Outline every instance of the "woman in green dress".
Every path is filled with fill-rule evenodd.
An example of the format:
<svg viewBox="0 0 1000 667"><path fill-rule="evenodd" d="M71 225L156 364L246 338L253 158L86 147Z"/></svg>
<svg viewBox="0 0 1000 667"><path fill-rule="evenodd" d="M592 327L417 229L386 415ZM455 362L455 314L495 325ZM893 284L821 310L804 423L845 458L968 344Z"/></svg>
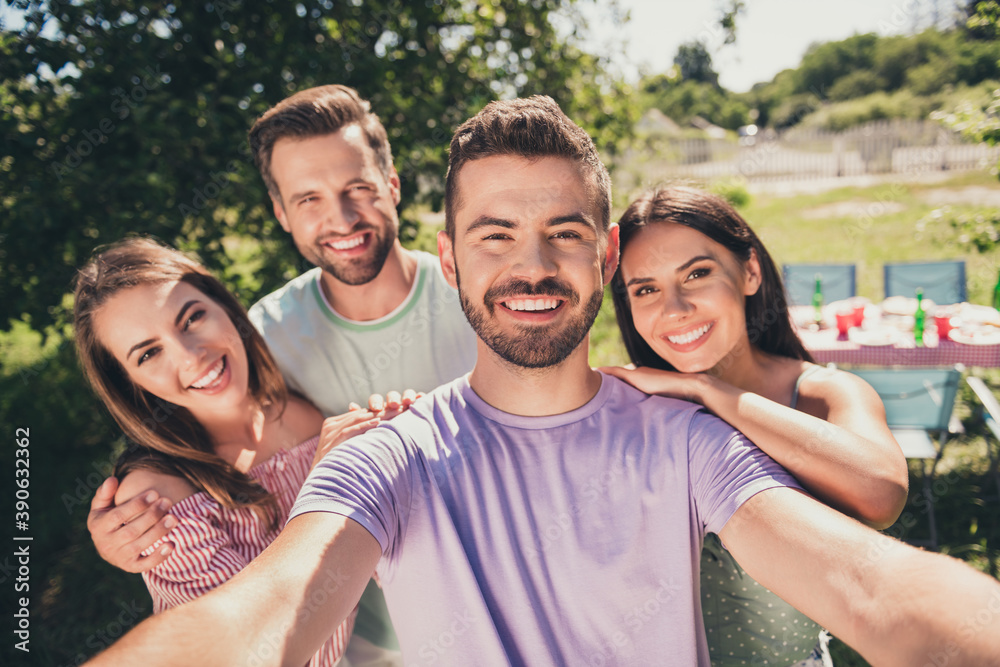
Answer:
<svg viewBox="0 0 1000 667"><path fill-rule="evenodd" d="M657 189L632 202L620 220L621 264L612 284L618 323L635 369L611 368L606 370L648 393L687 399L699 403L737 428L796 477L815 497L875 528L887 528L898 517L906 500L908 477L905 460L886 423L884 409L875 391L856 375L815 365L792 329L780 276L767 250L739 214L723 199L691 188ZM825 634L810 620L749 577L713 535L707 536L702 556L702 608L713 665L830 665Z"/></svg>

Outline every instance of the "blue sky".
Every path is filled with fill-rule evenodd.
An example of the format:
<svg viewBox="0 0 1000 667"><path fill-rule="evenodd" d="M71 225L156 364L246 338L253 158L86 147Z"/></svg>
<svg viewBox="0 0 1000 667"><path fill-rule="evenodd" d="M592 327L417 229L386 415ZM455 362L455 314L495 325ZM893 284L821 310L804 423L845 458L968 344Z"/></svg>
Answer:
<svg viewBox="0 0 1000 667"><path fill-rule="evenodd" d="M599 2L598 7L586 10L595 38L590 47L596 52L612 53L615 62L629 78L636 79L640 71L658 73L668 70L679 45L700 38L708 44L722 85L736 92L747 91L755 82L768 81L780 70L796 67L810 43L841 40L857 33L874 32L881 35L907 33L931 24L936 5L942 23L955 6L955 0L785 0L746 0L746 13L739 19L737 44L721 48L721 37L717 25L720 4L715 0L618 0L619 8L630 12L631 20L624 28L614 29L608 15L607 3Z"/></svg>

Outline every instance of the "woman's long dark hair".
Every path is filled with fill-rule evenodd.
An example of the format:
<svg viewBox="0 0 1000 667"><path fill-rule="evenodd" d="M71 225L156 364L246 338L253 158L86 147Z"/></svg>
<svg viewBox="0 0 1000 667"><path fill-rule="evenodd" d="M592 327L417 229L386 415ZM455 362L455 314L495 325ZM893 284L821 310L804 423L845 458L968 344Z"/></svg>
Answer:
<svg viewBox="0 0 1000 667"><path fill-rule="evenodd" d="M135 385L125 370L97 338L93 317L107 301L122 290L141 285L178 281L190 284L215 302L226 312L239 334L248 355L249 392L261 407L273 406L282 411L287 401L287 389L281 374L263 339L250 322L242 306L224 285L199 264L177 251L146 238L130 238L103 249L79 271L76 282L74 313L75 342L83 371L95 391L105 404L132 444L117 462L115 474L120 477L132 469L143 468L180 476L227 508L249 507L274 527L278 519L276 499L252 479L215 454L212 441L205 429L186 409L164 401Z"/></svg>
<svg viewBox="0 0 1000 667"><path fill-rule="evenodd" d="M791 323L781 277L772 259L758 237L731 205L720 197L689 187L656 188L630 203L619 222L622 253L639 230L650 224L661 223L675 223L694 229L728 249L741 262L746 262L754 251L761 269L761 285L755 294L745 297L746 328L751 346L768 353L812 362L812 358L795 333ZM611 283L617 321L628 353L634 365L670 370L676 370L656 353L637 332L633 320L627 290L620 265Z"/></svg>

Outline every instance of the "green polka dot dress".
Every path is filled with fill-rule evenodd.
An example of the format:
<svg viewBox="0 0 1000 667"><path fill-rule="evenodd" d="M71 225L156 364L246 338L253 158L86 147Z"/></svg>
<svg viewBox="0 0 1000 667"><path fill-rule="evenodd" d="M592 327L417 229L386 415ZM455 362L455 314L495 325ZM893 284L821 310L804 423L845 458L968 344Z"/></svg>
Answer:
<svg viewBox="0 0 1000 667"><path fill-rule="evenodd" d="M708 534L705 539L701 563L701 596L705 627L713 667L731 667L747 665L770 665L785 667L809 658L817 642L821 627L750 577L735 561L715 534Z"/></svg>

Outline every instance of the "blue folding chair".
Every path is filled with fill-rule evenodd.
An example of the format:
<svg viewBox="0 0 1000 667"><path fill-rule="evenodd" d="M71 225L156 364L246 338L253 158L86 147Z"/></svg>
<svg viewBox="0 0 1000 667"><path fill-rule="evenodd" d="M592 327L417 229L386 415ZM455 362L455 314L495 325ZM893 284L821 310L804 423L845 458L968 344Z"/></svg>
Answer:
<svg viewBox="0 0 1000 667"><path fill-rule="evenodd" d="M965 263L962 259L952 261L909 263L890 263L884 265L884 279L885 297L902 296L913 297L917 288L922 288L924 297L938 304L949 304L965 302L967 297Z"/></svg>
<svg viewBox="0 0 1000 667"><path fill-rule="evenodd" d="M831 302L856 296L856 270L854 264L783 264L784 284L789 305L811 305L814 292L816 275L820 275L822 292L825 304Z"/></svg>
<svg viewBox="0 0 1000 667"><path fill-rule="evenodd" d="M887 422L906 459L919 459L925 500L927 505L931 547L937 549L937 533L933 502L932 485L936 469L945 443L951 433L950 422L962 372L962 366L950 368L861 369L850 371L865 380L877 391L885 406ZM936 448L930 433L938 433L938 443Z"/></svg>

